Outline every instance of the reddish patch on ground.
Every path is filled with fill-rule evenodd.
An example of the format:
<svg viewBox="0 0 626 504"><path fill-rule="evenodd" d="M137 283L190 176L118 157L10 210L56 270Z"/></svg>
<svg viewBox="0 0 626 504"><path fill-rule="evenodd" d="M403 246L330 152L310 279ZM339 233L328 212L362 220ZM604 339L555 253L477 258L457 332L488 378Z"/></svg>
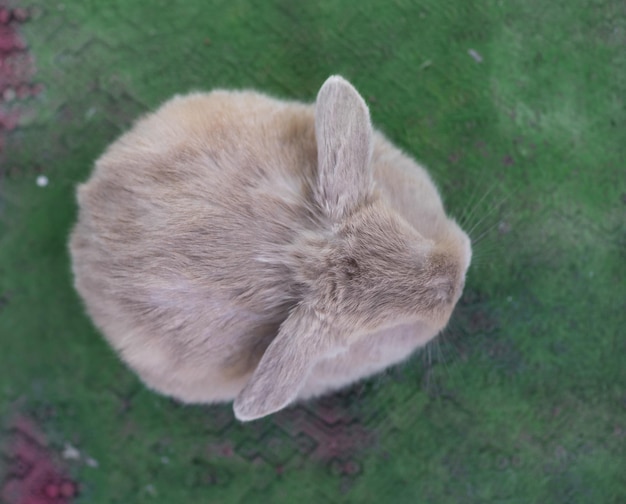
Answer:
<svg viewBox="0 0 626 504"><path fill-rule="evenodd" d="M78 484L70 479L61 468L57 457L48 447L45 438L31 421L23 417L19 417L14 422L8 434L8 439L3 454L7 460L7 474L3 475L2 485L0 489L0 502L8 504L69 504L78 494Z"/></svg>
<svg viewBox="0 0 626 504"><path fill-rule="evenodd" d="M366 422L362 417L362 411L359 406L360 388L354 387L346 391L288 408L263 421L249 423L242 429L233 418L231 406L216 406L211 408L211 414L207 419L206 428L217 441L207 445L206 455L209 460L234 457L245 460L254 465L265 465L272 466L277 475L282 475L291 470L301 469L303 461L310 460L328 466L333 475L350 478L360 474L361 467L358 461L361 455L376 444L376 430L370 426L371 418Z"/></svg>
<svg viewBox="0 0 626 504"><path fill-rule="evenodd" d="M275 422L294 439L298 439L304 450L310 458L329 464L335 473L345 475L354 475L360 472L360 465L353 459L358 458L358 454L375 444L375 432L365 426L360 420L358 415L351 411L346 405L346 401L350 403L350 395L343 392L315 401L313 408L299 407L287 410L275 417Z"/></svg>
<svg viewBox="0 0 626 504"><path fill-rule="evenodd" d="M27 45L19 33L19 25L29 20L29 12L25 9L17 8L11 9L0 6L0 153L4 147L4 138L7 132L14 130L18 125L21 112L20 101L31 97L41 92L41 86L33 83L35 68L33 59L27 49Z"/></svg>

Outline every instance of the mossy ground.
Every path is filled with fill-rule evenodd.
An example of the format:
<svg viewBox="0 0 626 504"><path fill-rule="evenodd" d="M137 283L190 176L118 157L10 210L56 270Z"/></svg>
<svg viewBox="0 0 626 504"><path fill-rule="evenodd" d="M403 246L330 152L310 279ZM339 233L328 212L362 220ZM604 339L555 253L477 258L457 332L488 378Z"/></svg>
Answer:
<svg viewBox="0 0 626 504"><path fill-rule="evenodd" d="M28 101L0 105L20 113L20 123L6 135L0 176L0 415L7 430L17 415L32 418L48 438L50 452L61 453L68 442L85 455L79 460L64 460L65 470L80 483L79 503L203 502L592 503L626 502L626 337L626 4L619 0L529 0L470 2L462 0L379 1L200 0L141 1L137 0L32 0L28 20L19 27L38 71L32 78L44 88ZM66 240L75 215L74 186L88 176L94 159L135 117L175 93L217 87L254 87L279 96L311 100L324 79L334 72L348 77L370 103L373 120L391 139L429 167L452 214L465 221L478 243L465 294L452 324L439 341L406 364L335 397L295 408L253 424L235 424L229 406L183 407L145 390L92 328L71 285ZM50 179L46 188L35 185L39 173ZM84 463L87 455L98 462L97 468Z"/></svg>

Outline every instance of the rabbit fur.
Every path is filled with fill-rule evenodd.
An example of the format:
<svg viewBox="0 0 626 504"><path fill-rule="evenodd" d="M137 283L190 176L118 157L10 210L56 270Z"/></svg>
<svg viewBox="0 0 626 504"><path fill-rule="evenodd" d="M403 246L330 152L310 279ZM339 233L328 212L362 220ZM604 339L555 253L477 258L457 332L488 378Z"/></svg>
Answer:
<svg viewBox="0 0 626 504"><path fill-rule="evenodd" d="M446 216L438 191L426 171L372 128L367 105L350 83L334 75L322 85L314 105L278 100L257 92L218 90L175 97L141 119L104 152L89 180L77 188L79 216L69 242L76 287L93 321L115 350L148 387L188 403L234 402L234 413L240 421L252 420L278 411L290 403L336 390L403 360L434 337L445 326L462 291L471 256L470 240L455 222Z"/></svg>

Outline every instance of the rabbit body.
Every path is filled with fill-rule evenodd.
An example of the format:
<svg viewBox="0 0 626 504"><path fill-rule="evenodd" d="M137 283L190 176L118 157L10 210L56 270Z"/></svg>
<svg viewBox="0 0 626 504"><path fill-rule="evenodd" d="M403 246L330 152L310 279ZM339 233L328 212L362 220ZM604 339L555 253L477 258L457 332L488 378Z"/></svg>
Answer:
<svg viewBox="0 0 626 504"><path fill-rule="evenodd" d="M366 105L348 82L332 76L321 90L315 105L283 101L252 91L216 91L176 97L139 121L101 156L90 179L78 189L79 217L69 241L75 284L95 324L118 353L150 388L188 403L207 403L235 400L235 413L244 421L276 411L295 400L328 393L403 360L434 337L446 323L459 296L471 254L468 237L445 214L439 195L427 172L371 128Z"/></svg>

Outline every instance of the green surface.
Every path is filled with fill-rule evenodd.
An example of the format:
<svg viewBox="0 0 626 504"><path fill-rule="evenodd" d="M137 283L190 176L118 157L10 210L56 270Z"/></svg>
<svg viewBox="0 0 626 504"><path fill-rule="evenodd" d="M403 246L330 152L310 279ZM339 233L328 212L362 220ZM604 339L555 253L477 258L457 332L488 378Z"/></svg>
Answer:
<svg viewBox="0 0 626 504"><path fill-rule="evenodd" d="M7 420L17 413L37 419L55 451L68 442L99 462L96 469L76 460L66 464L81 484L81 503L189 502L606 503L626 502L626 251L626 4L623 0L405 1L249 1L34 0L33 18L22 27L45 91L25 104L20 126L7 138L0 192L0 388L0 414ZM117 359L89 323L71 286L66 240L75 215L74 185L88 176L93 160L136 116L177 92L218 87L254 87L282 97L312 100L325 77L338 72L352 81L369 103L374 123L399 145L430 167L451 213L464 220L477 242L465 294L450 327L437 343L403 366L335 397L296 408L252 424L235 424L230 406L183 407L145 390ZM38 173L47 174L51 183L43 189L34 183Z"/></svg>

